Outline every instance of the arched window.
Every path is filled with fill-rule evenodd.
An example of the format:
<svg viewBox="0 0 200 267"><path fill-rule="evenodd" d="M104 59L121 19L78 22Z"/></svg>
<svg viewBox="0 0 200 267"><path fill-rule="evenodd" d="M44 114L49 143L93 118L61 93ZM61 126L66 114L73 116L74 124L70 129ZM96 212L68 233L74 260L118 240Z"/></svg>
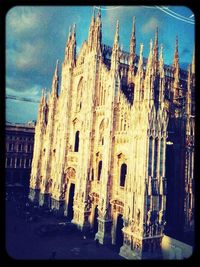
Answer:
<svg viewBox="0 0 200 267"><path fill-rule="evenodd" d="M127 124L127 114L125 112L124 117L124 129L122 130L126 131L126 130L127 126L126 128Z"/></svg>
<svg viewBox="0 0 200 267"><path fill-rule="evenodd" d="M99 129L99 139L98 143L99 145L103 145L104 143L103 132L104 134L104 119L103 119L100 124Z"/></svg>
<svg viewBox="0 0 200 267"><path fill-rule="evenodd" d="M76 110L78 113L81 109L82 107L82 103L83 87L84 83L83 82L83 78L81 78L78 85L77 92L77 97L76 102L77 100L76 105Z"/></svg>
<svg viewBox="0 0 200 267"><path fill-rule="evenodd" d="M98 182L100 180L102 168L102 161L99 161L98 166Z"/></svg>
<svg viewBox="0 0 200 267"><path fill-rule="evenodd" d="M157 167L158 153L158 147L159 143L158 142L158 138L155 139L154 152L154 172L153 176L156 177L157 175Z"/></svg>
<svg viewBox="0 0 200 267"><path fill-rule="evenodd" d="M162 137L160 144L160 176L163 176L163 172L164 162L164 141Z"/></svg>
<svg viewBox="0 0 200 267"><path fill-rule="evenodd" d="M127 166L124 162L121 166L120 175L120 186L124 187L125 183L126 176L127 170Z"/></svg>
<svg viewBox="0 0 200 267"><path fill-rule="evenodd" d="M78 152L79 148L79 131L77 131L75 135L75 141L74 148L74 152Z"/></svg>
<svg viewBox="0 0 200 267"><path fill-rule="evenodd" d="M148 155L149 153L148 158L148 175L151 176L152 174L152 147L153 139L154 138L150 137L149 142L149 151Z"/></svg>

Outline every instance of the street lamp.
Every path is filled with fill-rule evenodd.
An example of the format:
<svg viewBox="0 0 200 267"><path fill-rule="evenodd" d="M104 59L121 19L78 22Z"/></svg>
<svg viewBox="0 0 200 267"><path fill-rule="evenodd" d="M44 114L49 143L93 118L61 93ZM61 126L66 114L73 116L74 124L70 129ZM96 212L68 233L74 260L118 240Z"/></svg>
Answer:
<svg viewBox="0 0 200 267"><path fill-rule="evenodd" d="M171 141L167 141L166 144L169 145L173 145L173 142Z"/></svg>

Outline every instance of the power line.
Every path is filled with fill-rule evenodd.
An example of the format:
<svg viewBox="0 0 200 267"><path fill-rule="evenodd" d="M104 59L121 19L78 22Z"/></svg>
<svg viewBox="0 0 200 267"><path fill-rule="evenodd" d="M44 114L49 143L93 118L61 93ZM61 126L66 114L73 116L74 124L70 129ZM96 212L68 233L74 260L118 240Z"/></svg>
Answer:
<svg viewBox="0 0 200 267"><path fill-rule="evenodd" d="M184 16L179 15L178 17L177 14L178 13L172 12L176 14L177 15L175 15L170 12L172 10L161 8L163 7L157 6L156 7L156 8L169 15L170 16L175 18L184 22L189 23L194 25L194 20L191 20L187 18L186 17L182 18ZM180 16L182 17L179 17Z"/></svg>
<svg viewBox="0 0 200 267"><path fill-rule="evenodd" d="M194 20L185 16L182 15L173 11L167 7L163 6L160 7L165 10L166 10L171 13L177 16L178 17L182 18L191 22L194 22Z"/></svg>
<svg viewBox="0 0 200 267"><path fill-rule="evenodd" d="M27 98L16 96L10 95L6 95L6 99L9 99L21 101L30 102L38 103L41 101L38 100Z"/></svg>

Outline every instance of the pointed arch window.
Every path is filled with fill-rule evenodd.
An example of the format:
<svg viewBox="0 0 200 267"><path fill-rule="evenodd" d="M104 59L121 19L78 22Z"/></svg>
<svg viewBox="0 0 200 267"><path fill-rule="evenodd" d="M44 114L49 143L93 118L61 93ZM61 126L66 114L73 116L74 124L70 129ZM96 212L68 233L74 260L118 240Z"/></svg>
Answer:
<svg viewBox="0 0 200 267"><path fill-rule="evenodd" d="M149 146L148 161L148 175L151 176L152 174L152 151L153 139L151 136L149 139Z"/></svg>
<svg viewBox="0 0 200 267"><path fill-rule="evenodd" d="M78 152L79 148L79 131L77 131L75 135L75 139L74 148L74 152Z"/></svg>
<svg viewBox="0 0 200 267"><path fill-rule="evenodd" d="M83 78L81 78L78 85L77 92L76 108L76 111L79 112L81 110L82 106L83 89Z"/></svg>
<svg viewBox="0 0 200 267"><path fill-rule="evenodd" d="M104 145L104 136L103 138L104 131L104 119L103 119L100 124L99 129L99 139L98 144L100 145Z"/></svg>
<svg viewBox="0 0 200 267"><path fill-rule="evenodd" d="M160 176L163 176L163 172L164 162L164 141L162 137L160 144Z"/></svg>
<svg viewBox="0 0 200 267"><path fill-rule="evenodd" d="M120 186L123 187L124 187L125 183L126 176L127 172L127 166L124 162L121 166L120 173Z"/></svg>
<svg viewBox="0 0 200 267"><path fill-rule="evenodd" d="M100 160L98 164L98 181L100 181L102 169L102 160Z"/></svg>
<svg viewBox="0 0 200 267"><path fill-rule="evenodd" d="M158 148L159 142L158 143L158 138L155 139L154 152L154 172L153 176L156 177L157 173L157 168L158 154L158 150L159 152Z"/></svg>
<svg viewBox="0 0 200 267"><path fill-rule="evenodd" d="M126 131L127 127L127 114L125 112L124 117L124 129L122 130Z"/></svg>

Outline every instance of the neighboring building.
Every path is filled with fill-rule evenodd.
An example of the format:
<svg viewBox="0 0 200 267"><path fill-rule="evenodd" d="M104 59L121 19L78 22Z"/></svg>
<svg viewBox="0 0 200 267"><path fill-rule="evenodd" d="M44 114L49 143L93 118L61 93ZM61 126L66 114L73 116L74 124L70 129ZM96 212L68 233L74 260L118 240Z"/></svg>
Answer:
<svg viewBox="0 0 200 267"><path fill-rule="evenodd" d="M154 43L150 42L150 50L148 59L143 59L143 44L140 45L140 56L136 55L135 19L133 23L133 30L130 42L130 53L121 51L119 45L119 25L118 21L112 49L101 43L101 15L99 11L97 17L93 15L89 31L88 39L83 44L77 57L75 27L70 31L67 42L64 61L62 65L62 75L60 93L58 97L59 80L57 63L52 85L52 90L47 101L44 91L40 103L36 128L29 197L33 201L38 202L40 206L47 206L61 214L65 214L75 224L82 230L93 229L96 237L101 244L110 243L120 246L120 255L126 258L135 259L160 257L162 239L166 226L175 234L177 227L193 230L194 195L193 187L194 139L194 59L187 72L179 68L178 45L178 39L176 43L173 67L164 65L162 51L162 45L159 54L158 41L158 31L156 31Z"/></svg>
<svg viewBox="0 0 200 267"><path fill-rule="evenodd" d="M34 141L35 123L33 122L29 122L26 124L18 124L6 123L5 131L6 151L5 163L6 175L6 179L5 181L7 186L10 185L14 186L18 185L22 185L27 188L29 187L30 179L31 167L33 152Z"/></svg>

